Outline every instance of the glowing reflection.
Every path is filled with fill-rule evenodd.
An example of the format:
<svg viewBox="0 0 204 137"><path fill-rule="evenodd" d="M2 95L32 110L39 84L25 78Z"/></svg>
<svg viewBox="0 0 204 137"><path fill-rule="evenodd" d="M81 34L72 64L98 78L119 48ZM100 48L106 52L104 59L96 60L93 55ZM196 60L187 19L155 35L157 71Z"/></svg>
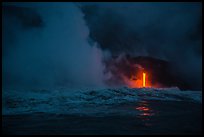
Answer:
<svg viewBox="0 0 204 137"><path fill-rule="evenodd" d="M140 115L143 116L150 116L154 115L153 111L149 106L147 101L141 101L138 103L138 107L137 105L136 110L140 111Z"/></svg>
<svg viewBox="0 0 204 137"><path fill-rule="evenodd" d="M145 116L151 116L151 114L149 113L143 113L140 115Z"/></svg>
<svg viewBox="0 0 204 137"><path fill-rule="evenodd" d="M147 107L136 107L137 110L142 111L148 111L151 110Z"/></svg>
<svg viewBox="0 0 204 137"><path fill-rule="evenodd" d="M143 121L145 126L151 126L152 125L150 121L152 115L153 116L155 114L153 109L149 106L149 102L147 101L140 101L137 105L135 109L139 111L139 115L137 117Z"/></svg>

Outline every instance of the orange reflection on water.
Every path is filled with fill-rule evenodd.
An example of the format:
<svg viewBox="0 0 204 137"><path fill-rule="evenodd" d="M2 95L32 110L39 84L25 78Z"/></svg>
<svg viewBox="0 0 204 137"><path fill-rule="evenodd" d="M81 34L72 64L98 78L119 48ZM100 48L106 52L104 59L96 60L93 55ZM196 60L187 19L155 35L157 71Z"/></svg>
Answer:
<svg viewBox="0 0 204 137"><path fill-rule="evenodd" d="M152 115L153 117L154 113L153 109L149 106L149 102L147 101L140 101L137 105L137 107L135 109L139 111L139 115L137 117L143 121L145 126L152 126L152 124L150 120Z"/></svg>
<svg viewBox="0 0 204 137"><path fill-rule="evenodd" d="M148 111L151 110L147 107L136 107L137 110L142 111Z"/></svg>
<svg viewBox="0 0 204 137"><path fill-rule="evenodd" d="M151 114L149 113L143 113L140 115L145 116L151 116Z"/></svg>
<svg viewBox="0 0 204 137"><path fill-rule="evenodd" d="M147 101L141 101L140 103L139 101L137 108L136 106L136 110L140 111L140 114L138 115L143 116L150 116L154 115L154 112L153 111L149 106Z"/></svg>

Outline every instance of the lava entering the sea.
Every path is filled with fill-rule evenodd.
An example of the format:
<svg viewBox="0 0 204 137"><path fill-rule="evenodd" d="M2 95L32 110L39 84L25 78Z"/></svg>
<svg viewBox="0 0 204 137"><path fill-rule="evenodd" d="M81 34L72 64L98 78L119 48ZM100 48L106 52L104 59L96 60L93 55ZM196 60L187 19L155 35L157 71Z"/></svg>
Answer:
<svg viewBox="0 0 204 137"><path fill-rule="evenodd" d="M143 71L140 71L138 72L129 79L125 78L125 81L128 86L128 87L133 88L146 88L151 87L151 84L149 80L148 79L148 75L147 73Z"/></svg>
<svg viewBox="0 0 204 137"><path fill-rule="evenodd" d="M145 87L146 83L146 73L143 72L143 87Z"/></svg>
<svg viewBox="0 0 204 137"><path fill-rule="evenodd" d="M113 56L112 58L105 60L105 62L106 68L104 73L109 74L106 76L108 76L106 80L105 81L107 85L112 86L126 86L130 88L158 88L173 87L177 87L184 90L189 89L191 89L191 87L179 77L175 76L172 72L171 69L171 65L168 61L154 58L151 57L137 56L136 57L128 55L123 55L119 56Z"/></svg>

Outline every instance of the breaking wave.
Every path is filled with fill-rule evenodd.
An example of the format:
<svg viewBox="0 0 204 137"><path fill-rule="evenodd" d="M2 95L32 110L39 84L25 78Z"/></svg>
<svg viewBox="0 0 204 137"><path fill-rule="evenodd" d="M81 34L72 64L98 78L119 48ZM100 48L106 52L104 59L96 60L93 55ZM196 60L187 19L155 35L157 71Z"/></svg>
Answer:
<svg viewBox="0 0 204 137"><path fill-rule="evenodd" d="M179 102L183 101L199 103L202 104L202 91L182 91L175 87L171 88L130 88L124 87L122 88L100 89L91 89L85 88L79 89L63 88L52 90L54 89L30 90L31 91L23 90L13 90L3 91L3 109L2 111L3 115L29 114L32 113L41 113L64 114L94 115L118 114L123 115L134 114L138 112L125 106L122 110L121 106L132 104L136 104L143 100L150 100L171 101L175 101Z"/></svg>

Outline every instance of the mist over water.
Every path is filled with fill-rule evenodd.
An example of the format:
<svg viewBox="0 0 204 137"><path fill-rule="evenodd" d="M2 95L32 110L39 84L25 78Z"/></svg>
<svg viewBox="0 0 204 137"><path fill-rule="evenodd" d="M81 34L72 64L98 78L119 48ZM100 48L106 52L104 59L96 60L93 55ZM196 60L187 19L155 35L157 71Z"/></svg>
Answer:
<svg viewBox="0 0 204 137"><path fill-rule="evenodd" d="M59 86L63 86L67 87L72 86L104 86L103 81L104 77L103 72L104 67L102 63L103 52L98 48L98 44L94 41L90 42L89 34L89 30L83 18L84 15L78 7L73 3L3 3L4 8L3 13L3 72L3 88L10 88L22 87L27 88L43 88Z"/></svg>

